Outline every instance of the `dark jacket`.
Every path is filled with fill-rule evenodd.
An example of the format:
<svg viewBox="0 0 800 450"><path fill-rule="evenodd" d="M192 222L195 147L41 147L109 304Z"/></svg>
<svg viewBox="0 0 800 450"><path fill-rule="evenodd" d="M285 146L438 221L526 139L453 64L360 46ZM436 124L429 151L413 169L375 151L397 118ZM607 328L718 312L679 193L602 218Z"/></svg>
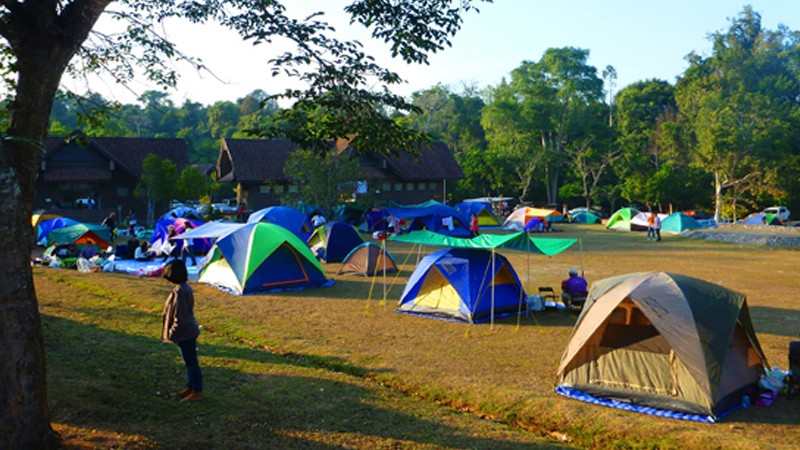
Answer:
<svg viewBox="0 0 800 450"><path fill-rule="evenodd" d="M180 342L199 337L200 330L193 311L194 303L193 293L191 287L186 283L176 285L167 298L164 306L163 313L162 342Z"/></svg>

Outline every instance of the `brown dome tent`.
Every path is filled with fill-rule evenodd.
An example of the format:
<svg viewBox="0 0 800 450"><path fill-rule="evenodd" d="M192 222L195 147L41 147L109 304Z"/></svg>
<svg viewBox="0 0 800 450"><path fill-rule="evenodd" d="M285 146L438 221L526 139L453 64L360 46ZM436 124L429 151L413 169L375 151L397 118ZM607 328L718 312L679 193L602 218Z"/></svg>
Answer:
<svg viewBox="0 0 800 450"><path fill-rule="evenodd" d="M352 274L368 276L372 276L382 273L384 269L389 273L397 272L398 269L392 256L388 251L375 243L365 242L354 248L344 259L338 274Z"/></svg>
<svg viewBox="0 0 800 450"><path fill-rule="evenodd" d="M630 274L602 280L592 285L584 308L576 324L558 370L558 393L585 401L668 417L713 422L739 406L745 393L756 384L768 365L753 327L744 295L705 281L682 275L660 272Z"/></svg>

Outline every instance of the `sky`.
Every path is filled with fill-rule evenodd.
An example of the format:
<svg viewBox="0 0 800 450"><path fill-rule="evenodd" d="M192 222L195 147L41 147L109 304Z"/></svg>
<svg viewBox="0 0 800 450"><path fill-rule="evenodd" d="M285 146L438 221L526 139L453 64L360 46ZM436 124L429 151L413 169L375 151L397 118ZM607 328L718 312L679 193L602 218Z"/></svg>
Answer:
<svg viewBox="0 0 800 450"><path fill-rule="evenodd" d="M348 0L285 0L288 14L299 18L313 11L324 10L329 23L334 26L340 39L350 38L360 40L379 63L397 72L407 82L394 88L395 93L406 96L441 83L460 93L464 85L473 85L479 88L496 85L522 62L539 60L546 49L571 46L590 50L589 64L597 68L599 77L606 65L613 65L617 71L616 92L632 82L655 78L673 83L687 67L685 56L691 52L709 56L711 48L708 33L727 30L731 18L738 16L748 3L761 15L763 28L773 30L782 24L793 30L800 30L800 0L754 0L747 3L730 0L498 0L491 4L479 5L480 13L467 13L460 33L452 40L452 47L431 56L429 65L409 65L390 57L387 45L371 40L361 25L349 25L347 16L342 11ZM218 101L234 101L259 88L270 94L281 92L288 87L300 87L296 82L271 77L267 59L288 48L279 43L268 46L254 46L241 40L235 33L211 26L196 26L177 22L167 24L166 31L185 53L201 57L214 74L198 73L191 68L180 66L181 76L177 90L169 92L173 101L179 105L186 99L208 105ZM135 103L134 94L106 80L91 80L91 86L107 98L127 103ZM135 93L156 87L138 81L131 86ZM84 93L86 84L67 82L65 86Z"/></svg>

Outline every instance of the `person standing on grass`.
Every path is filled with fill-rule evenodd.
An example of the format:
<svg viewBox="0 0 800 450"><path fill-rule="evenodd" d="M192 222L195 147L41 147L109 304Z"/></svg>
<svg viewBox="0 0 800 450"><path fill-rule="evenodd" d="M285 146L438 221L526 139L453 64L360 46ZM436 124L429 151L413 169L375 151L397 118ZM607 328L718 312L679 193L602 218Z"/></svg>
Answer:
<svg viewBox="0 0 800 450"><path fill-rule="evenodd" d="M655 239L655 221L657 217L656 213L653 211L651 211L647 218L647 240Z"/></svg>
<svg viewBox="0 0 800 450"><path fill-rule="evenodd" d="M187 371L187 385L185 389L175 394L183 402L191 402L203 400L203 378L197 355L197 339L200 333L199 326L194 315L194 301L193 292L188 283L188 275L186 267L183 261L178 258L169 262L165 267L161 276L176 285L165 301L163 312L162 337L162 342L175 342L178 346Z"/></svg>
<svg viewBox="0 0 800 450"><path fill-rule="evenodd" d="M197 265L196 258L194 250L194 240L190 238L184 240L183 246L181 250L181 258L184 262L184 263L188 262L188 258L192 258L192 265L195 266ZM189 231L193 229L194 225L190 222L186 221L184 227L184 233Z"/></svg>
<svg viewBox="0 0 800 450"><path fill-rule="evenodd" d="M654 237L656 241L661 241L661 220L659 216L654 212L653 213L654 218L653 223Z"/></svg>

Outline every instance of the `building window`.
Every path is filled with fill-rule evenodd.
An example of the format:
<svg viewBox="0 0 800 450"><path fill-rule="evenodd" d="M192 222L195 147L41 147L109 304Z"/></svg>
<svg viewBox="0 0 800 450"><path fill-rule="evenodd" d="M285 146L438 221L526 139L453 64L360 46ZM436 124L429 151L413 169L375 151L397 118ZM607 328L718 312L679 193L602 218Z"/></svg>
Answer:
<svg viewBox="0 0 800 450"><path fill-rule="evenodd" d="M424 191L426 188L426 183L422 182L419 182L417 186L417 190Z"/></svg>
<svg viewBox="0 0 800 450"><path fill-rule="evenodd" d="M129 193L129 192L128 188L122 187L116 189L116 193L117 197L128 197Z"/></svg>
<svg viewBox="0 0 800 450"><path fill-rule="evenodd" d="M392 187L391 183L383 183L382 188L383 191L387 192L391 191L391 187Z"/></svg>
<svg viewBox="0 0 800 450"><path fill-rule="evenodd" d="M401 183L395 183L395 188L394 190L399 192L403 190L403 184Z"/></svg>
<svg viewBox="0 0 800 450"><path fill-rule="evenodd" d="M406 183L406 190L409 191L414 191L414 183Z"/></svg>
<svg viewBox="0 0 800 450"><path fill-rule="evenodd" d="M429 183L429 189L433 191L438 190L438 183L434 182L430 182L432 183Z"/></svg>
<svg viewBox="0 0 800 450"><path fill-rule="evenodd" d="M288 192L291 193L297 193L298 191L298 187L295 185L292 185L288 186Z"/></svg>
<svg viewBox="0 0 800 450"><path fill-rule="evenodd" d="M282 185L277 185L274 187L274 191L276 194L280 194L284 193L284 186Z"/></svg>
<svg viewBox="0 0 800 450"><path fill-rule="evenodd" d="M268 194L270 191L270 186L268 185L261 185L259 188L259 192L262 194Z"/></svg>

